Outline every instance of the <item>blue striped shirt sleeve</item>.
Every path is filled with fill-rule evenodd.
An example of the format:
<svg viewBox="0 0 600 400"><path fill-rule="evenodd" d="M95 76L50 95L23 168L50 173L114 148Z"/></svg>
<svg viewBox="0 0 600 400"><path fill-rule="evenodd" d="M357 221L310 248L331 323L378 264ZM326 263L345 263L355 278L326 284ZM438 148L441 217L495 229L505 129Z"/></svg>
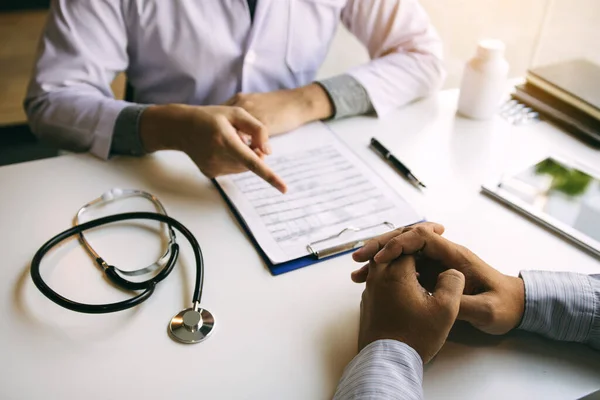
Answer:
<svg viewBox="0 0 600 400"><path fill-rule="evenodd" d="M577 342L587 344L596 349L600 349L600 275L589 275L566 272L532 271L521 271L521 276L525 285L525 310L519 329L537 333L556 340Z"/></svg>
<svg viewBox="0 0 600 400"><path fill-rule="evenodd" d="M419 400L423 398L422 382L423 378L423 368L422 359L416 351L406 344L395 340L386 339L375 341L367 346L348 364L338 385L335 395L333 400L344 400L359 399L363 400L398 399L410 399Z"/></svg>

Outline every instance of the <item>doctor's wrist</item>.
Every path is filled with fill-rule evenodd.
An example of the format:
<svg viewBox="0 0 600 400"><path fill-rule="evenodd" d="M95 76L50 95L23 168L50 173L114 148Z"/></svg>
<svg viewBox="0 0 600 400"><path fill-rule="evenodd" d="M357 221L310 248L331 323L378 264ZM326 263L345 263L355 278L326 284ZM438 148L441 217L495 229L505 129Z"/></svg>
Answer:
<svg viewBox="0 0 600 400"><path fill-rule="evenodd" d="M309 122L328 119L333 116L334 108L328 95L324 88L318 84L314 83L292 90L298 97L299 108L305 122Z"/></svg>
<svg viewBox="0 0 600 400"><path fill-rule="evenodd" d="M139 126L139 134L142 145L146 152L153 152L161 150L181 150L181 136L185 132L181 129L181 123L187 119L189 114L189 107L182 105L171 104L167 105L156 105L150 106L145 109L140 117Z"/></svg>

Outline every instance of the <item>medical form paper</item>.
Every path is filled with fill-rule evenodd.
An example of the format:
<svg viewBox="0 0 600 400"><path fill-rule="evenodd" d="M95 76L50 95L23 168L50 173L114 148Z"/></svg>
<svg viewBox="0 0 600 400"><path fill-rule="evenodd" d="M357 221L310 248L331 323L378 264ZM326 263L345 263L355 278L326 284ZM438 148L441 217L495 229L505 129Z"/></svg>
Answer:
<svg viewBox="0 0 600 400"><path fill-rule="evenodd" d="M248 172L217 178L217 182L257 242L274 265L310 255L308 245L318 243L324 246L334 246L356 240L370 238L390 230L390 224L396 227L405 226L421 221L422 217L344 144L336 136L325 124L317 122L271 139L272 155L266 158L267 164L287 183L288 191L285 196L253 173Z"/></svg>

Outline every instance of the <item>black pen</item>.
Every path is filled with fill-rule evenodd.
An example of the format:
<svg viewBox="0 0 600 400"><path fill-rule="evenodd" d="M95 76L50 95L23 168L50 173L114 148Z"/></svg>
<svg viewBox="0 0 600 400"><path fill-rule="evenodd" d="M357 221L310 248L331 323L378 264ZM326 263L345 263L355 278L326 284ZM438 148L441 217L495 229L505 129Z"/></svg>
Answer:
<svg viewBox="0 0 600 400"><path fill-rule="evenodd" d="M411 171L384 146L375 138L371 138L371 143L370 141L371 148L375 150L378 154L391 164L393 168L407 179L413 185L418 188L426 188L426 186L418 179L413 175Z"/></svg>

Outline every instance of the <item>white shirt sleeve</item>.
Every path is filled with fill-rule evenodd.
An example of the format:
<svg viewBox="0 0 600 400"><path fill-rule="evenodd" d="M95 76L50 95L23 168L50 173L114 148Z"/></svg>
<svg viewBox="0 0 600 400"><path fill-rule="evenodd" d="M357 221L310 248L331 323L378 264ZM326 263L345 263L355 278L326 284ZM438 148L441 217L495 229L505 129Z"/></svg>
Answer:
<svg viewBox="0 0 600 400"><path fill-rule="evenodd" d="M110 85L116 75L127 68L128 63L126 30L122 8L126 2L119 0L84 1L54 0L51 5L46 26L39 45L38 55L24 105L33 132L42 139L49 140L61 147L75 151L89 151L102 158L107 158L110 150L114 124L121 110L131 104L124 101L115 100Z"/></svg>
<svg viewBox="0 0 600 400"><path fill-rule="evenodd" d="M417 0L349 0L341 14L342 23L365 45L371 58L370 62L352 69L348 73L356 79L366 90L377 114L382 116L394 109L421 97L427 96L440 88L445 77L442 61L442 43L427 14Z"/></svg>
<svg viewBox="0 0 600 400"><path fill-rule="evenodd" d="M352 360L345 370L335 393L334 400L346 400L357 399L366 400L370 399L374 400L387 399L419 400L423 398L422 382L423 378L423 367L422 360L416 351L406 344L395 340L384 339L376 341L363 348L359 354Z"/></svg>

